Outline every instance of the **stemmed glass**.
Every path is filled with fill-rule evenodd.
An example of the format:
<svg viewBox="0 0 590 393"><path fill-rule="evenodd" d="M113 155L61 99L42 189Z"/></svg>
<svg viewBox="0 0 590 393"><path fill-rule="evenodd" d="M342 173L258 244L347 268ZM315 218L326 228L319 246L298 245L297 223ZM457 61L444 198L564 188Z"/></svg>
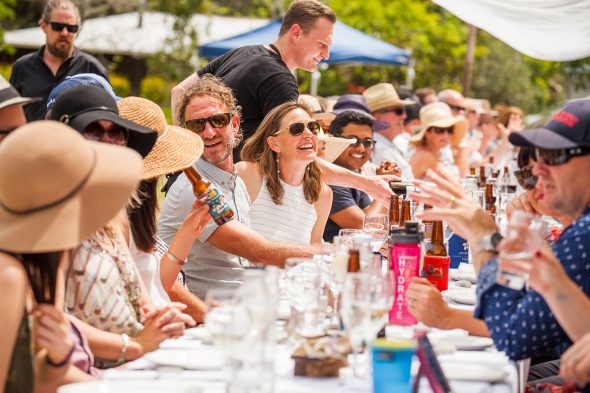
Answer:
<svg viewBox="0 0 590 393"><path fill-rule="evenodd" d="M328 286L334 298L333 305L333 314L336 320L331 323L339 327L338 314L339 300L343 284L347 273L349 256L348 253L348 247L343 244L337 245L335 244L331 246L332 255L329 274Z"/></svg>
<svg viewBox="0 0 590 393"><path fill-rule="evenodd" d="M373 240L371 242L371 247L374 252L379 252L385 241L387 237L389 225L388 218L387 214L370 213L365 215L363 223L363 227L364 231L368 233Z"/></svg>
<svg viewBox="0 0 590 393"><path fill-rule="evenodd" d="M388 271L384 273L380 270L373 270L368 276L366 289L368 293L370 305L370 323L365 331L365 339L366 343L372 342L376 337L379 332L386 324L388 320L389 312L393 303L394 293L394 275L392 271Z"/></svg>
<svg viewBox="0 0 590 393"><path fill-rule="evenodd" d="M366 289L369 276L365 273L348 273L344 282L342 297L342 304L340 312L346 333L350 341L353 353L353 358L352 367L355 377L360 377L357 361L357 354L361 351L364 341L365 333L370 322L370 298L369 293Z"/></svg>
<svg viewBox="0 0 590 393"><path fill-rule="evenodd" d="M286 262L286 287L291 308L291 319L293 322L293 329L296 334L302 337L314 337L321 336L324 332L319 322L321 303L321 264L312 259L289 258Z"/></svg>

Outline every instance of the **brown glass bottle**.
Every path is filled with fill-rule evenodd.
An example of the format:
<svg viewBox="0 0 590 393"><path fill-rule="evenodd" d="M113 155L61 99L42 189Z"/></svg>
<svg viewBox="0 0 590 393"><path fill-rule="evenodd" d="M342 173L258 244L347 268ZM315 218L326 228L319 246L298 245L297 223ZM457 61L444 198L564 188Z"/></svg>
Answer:
<svg viewBox="0 0 590 393"><path fill-rule="evenodd" d="M411 201L407 200L402 201L400 216L399 227L404 227L407 221L411 221L411 209L410 202Z"/></svg>
<svg viewBox="0 0 590 393"><path fill-rule="evenodd" d="M485 187L486 181L486 175L485 166L481 166L479 169L479 181L478 186L481 188Z"/></svg>
<svg viewBox="0 0 590 393"><path fill-rule="evenodd" d="M399 196L395 194L393 195L392 195L390 199L389 214L389 219L390 227L397 226L399 222Z"/></svg>
<svg viewBox="0 0 590 393"><path fill-rule="evenodd" d="M350 272L359 272L360 270L360 251L356 249L351 248L349 251L349 256L348 267L347 271Z"/></svg>
<svg viewBox="0 0 590 393"><path fill-rule="evenodd" d="M431 256L439 256L444 257L449 255L444 245L443 222L439 220L435 220L433 223L431 239L430 245L426 251L426 255Z"/></svg>
<svg viewBox="0 0 590 393"><path fill-rule="evenodd" d="M476 174L476 168L474 167L470 167L469 169L469 173L471 176L475 176Z"/></svg>
<svg viewBox="0 0 590 393"><path fill-rule="evenodd" d="M429 220L424 220L423 218L422 223L424 227L424 238L429 239L431 238L432 234L433 226L433 222L435 221ZM431 205L424 204L424 211L429 210L427 209L432 209Z"/></svg>
<svg viewBox="0 0 590 393"><path fill-rule="evenodd" d="M496 212L496 207L495 205L496 199L494 196L493 183L487 183L485 187L485 199L486 211L491 212L489 213L495 214Z"/></svg>
<svg viewBox="0 0 590 393"><path fill-rule="evenodd" d="M213 184L202 177L192 166L183 170L193 187L193 191L196 197L203 202L208 204L210 214L218 225L221 225L233 219L234 212L224 200L222 195Z"/></svg>

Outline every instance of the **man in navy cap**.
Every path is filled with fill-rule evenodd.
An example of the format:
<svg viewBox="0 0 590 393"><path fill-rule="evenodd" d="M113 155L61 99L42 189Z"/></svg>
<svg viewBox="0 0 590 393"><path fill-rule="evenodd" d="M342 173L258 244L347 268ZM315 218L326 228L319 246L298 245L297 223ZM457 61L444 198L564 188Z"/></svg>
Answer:
<svg viewBox="0 0 590 393"><path fill-rule="evenodd" d="M590 295L590 186L590 99L572 101L554 114L544 127L512 133L508 141L517 146L535 147L537 161L533 164L533 175L537 176L544 196L545 207L574 220L573 224L566 228L553 246L550 254L560 262L566 274L586 295ZM491 220L480 220L470 228L473 236L470 240L476 270L480 270L477 292L478 304L473 316L484 320L499 350L505 351L511 359L520 359L537 356L552 350L559 355L572 344L572 339L561 326L552 309L568 308L568 298L561 293L561 288L552 288L551 294L542 294L533 290L513 290L496 284L498 262L496 258L497 229ZM551 309L547 302L553 303Z"/></svg>

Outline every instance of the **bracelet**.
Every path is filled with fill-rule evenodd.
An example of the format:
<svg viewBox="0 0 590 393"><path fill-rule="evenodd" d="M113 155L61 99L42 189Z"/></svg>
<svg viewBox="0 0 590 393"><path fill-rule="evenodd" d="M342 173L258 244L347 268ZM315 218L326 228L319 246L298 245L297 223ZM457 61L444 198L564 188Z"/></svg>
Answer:
<svg viewBox="0 0 590 393"><path fill-rule="evenodd" d="M72 356L75 349L75 344L72 344L72 346L68 353L62 361L58 363L56 363L50 359L49 355L45 355L45 360L47 364L55 368L61 368L67 365L69 362Z"/></svg>
<svg viewBox="0 0 590 393"><path fill-rule="evenodd" d="M183 267L187 260L185 259L184 261L180 259L175 256L169 251L168 250L165 254L166 257L171 261Z"/></svg>
<svg viewBox="0 0 590 393"><path fill-rule="evenodd" d="M116 363L120 364L125 362L125 358L129 345L129 336L125 333L124 332L121 336L122 340L122 344L119 356Z"/></svg>

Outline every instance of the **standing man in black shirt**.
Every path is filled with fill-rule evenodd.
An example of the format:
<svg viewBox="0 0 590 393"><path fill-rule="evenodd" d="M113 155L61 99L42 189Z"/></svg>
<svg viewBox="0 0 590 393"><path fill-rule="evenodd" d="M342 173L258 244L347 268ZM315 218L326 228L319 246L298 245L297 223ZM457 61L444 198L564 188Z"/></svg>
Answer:
<svg viewBox="0 0 590 393"><path fill-rule="evenodd" d="M175 110L178 97L200 76L208 73L216 76L232 89L242 110L242 130L245 139L252 135L268 112L284 102L297 100L299 94L297 81L291 72L298 68L313 72L320 61L329 57L329 47L332 43L333 27L337 17L329 7L317 0L295 0L285 14L278 37L273 44L248 46L235 49L217 58L194 74L190 76L172 90L172 106L175 125L177 121ZM234 158L237 163L242 143L234 151ZM206 148L208 142L204 140Z"/></svg>
<svg viewBox="0 0 590 393"><path fill-rule="evenodd" d="M46 44L36 52L25 55L18 59L13 65L10 82L22 96L33 97L43 97L42 101L26 106L25 113L28 121L39 120L45 118L47 98L52 88L68 76L83 73L95 73L108 79L106 68L94 57L78 50L74 46L74 40L81 26L81 20L78 8L69 0L48 0L46 4L39 24L46 36Z"/></svg>

